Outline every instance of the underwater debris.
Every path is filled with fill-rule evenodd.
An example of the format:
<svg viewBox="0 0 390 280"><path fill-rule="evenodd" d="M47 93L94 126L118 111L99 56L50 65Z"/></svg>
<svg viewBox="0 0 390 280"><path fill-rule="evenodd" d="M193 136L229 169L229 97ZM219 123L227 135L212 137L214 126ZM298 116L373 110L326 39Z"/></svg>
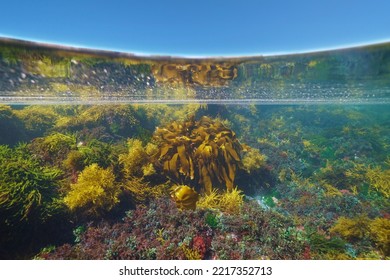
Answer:
<svg viewBox="0 0 390 280"><path fill-rule="evenodd" d="M204 116L198 122L191 118L183 123L173 122L168 126L163 128L157 128L154 134L154 141L158 144L159 151L154 159L155 169L167 175L175 181L192 185L198 186L209 195L214 187L231 191L233 187L237 169L242 166L240 153L243 148L237 139L234 132L223 125L220 121Z"/></svg>
<svg viewBox="0 0 390 280"><path fill-rule="evenodd" d="M188 209L195 210L196 208L196 202L198 201L199 197L198 193L196 191L189 187L185 185L179 185L172 187L172 189L171 196L175 202L178 208L184 210L184 209Z"/></svg>

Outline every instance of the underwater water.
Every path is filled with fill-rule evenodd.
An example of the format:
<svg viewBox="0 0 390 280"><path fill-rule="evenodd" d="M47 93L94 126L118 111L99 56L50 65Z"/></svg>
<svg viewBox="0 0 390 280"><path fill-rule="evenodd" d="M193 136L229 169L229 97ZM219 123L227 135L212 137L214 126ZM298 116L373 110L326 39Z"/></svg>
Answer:
<svg viewBox="0 0 390 280"><path fill-rule="evenodd" d="M198 59L162 57L139 57L126 54L76 49L5 39L0 39L0 259L390 259L390 43L342 50L284 56Z"/></svg>

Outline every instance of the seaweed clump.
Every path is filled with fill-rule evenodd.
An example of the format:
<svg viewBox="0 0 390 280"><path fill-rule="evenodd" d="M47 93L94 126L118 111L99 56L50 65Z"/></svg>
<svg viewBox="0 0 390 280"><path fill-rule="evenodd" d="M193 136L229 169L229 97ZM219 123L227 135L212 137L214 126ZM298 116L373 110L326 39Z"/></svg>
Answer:
<svg viewBox="0 0 390 280"><path fill-rule="evenodd" d="M183 185L178 185L180 186L176 186L172 187L172 189L171 196L175 202L177 207L180 209L190 209L195 210L196 206L196 202L198 201L199 197L198 193L191 188L187 186Z"/></svg>
<svg viewBox="0 0 390 280"><path fill-rule="evenodd" d="M243 149L234 132L226 127L219 121L204 116L197 122L193 117L181 124L175 121L166 127L157 129L154 134L154 139L158 146L159 150L155 157L154 162L156 169L167 175L173 180L180 184L193 185L199 188L206 193L210 194L213 188L226 189L229 193L233 188L237 169L242 166L240 153Z"/></svg>
<svg viewBox="0 0 390 280"><path fill-rule="evenodd" d="M219 194L215 189L209 194L202 196L197 203L197 207L201 209L211 209L218 210L225 214L237 214L241 213L241 209L243 205L244 201L244 195L242 191L236 188L235 187L232 191Z"/></svg>
<svg viewBox="0 0 390 280"><path fill-rule="evenodd" d="M386 256L390 256L390 221L388 218L384 218L378 217L374 219L370 219L366 216L361 215L352 219L342 216L337 220L335 224L330 230L330 234L336 234L340 235L344 239L350 241L367 239L372 241L381 252Z"/></svg>
<svg viewBox="0 0 390 280"><path fill-rule="evenodd" d="M99 216L103 213L112 209L119 201L118 197L121 189L115 184L115 176L111 169L103 169L96 164L92 164L84 169L78 176L78 181L70 186L70 190L64 199L65 204L72 210L80 209L93 216Z"/></svg>

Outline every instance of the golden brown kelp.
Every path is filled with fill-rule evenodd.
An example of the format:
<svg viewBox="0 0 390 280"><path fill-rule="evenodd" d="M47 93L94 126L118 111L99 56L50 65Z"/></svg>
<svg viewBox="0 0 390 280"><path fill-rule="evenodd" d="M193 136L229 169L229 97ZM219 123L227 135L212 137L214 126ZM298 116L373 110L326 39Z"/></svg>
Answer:
<svg viewBox="0 0 390 280"><path fill-rule="evenodd" d="M196 204L199 198L199 196L197 192L193 189L188 186L184 185L180 185L172 187L171 192L171 196L175 202L177 207L180 209L190 209L195 210L196 208Z"/></svg>
<svg viewBox="0 0 390 280"><path fill-rule="evenodd" d="M166 127L157 129L154 134L154 139L159 148L159 151L154 159L156 169L166 174L173 180L179 183L183 183L198 186L204 189L205 193L210 193L214 187L231 191L233 188L237 169L241 166L241 158L240 154L242 147L233 131L225 127L220 121L212 119L208 117L202 117L198 122L192 118L181 123L175 121Z"/></svg>

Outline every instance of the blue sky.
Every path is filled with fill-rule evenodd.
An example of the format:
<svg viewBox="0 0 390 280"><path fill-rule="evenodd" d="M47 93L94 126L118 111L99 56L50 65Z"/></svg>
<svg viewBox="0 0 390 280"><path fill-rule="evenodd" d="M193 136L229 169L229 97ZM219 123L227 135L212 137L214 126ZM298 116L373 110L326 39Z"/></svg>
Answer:
<svg viewBox="0 0 390 280"><path fill-rule="evenodd" d="M192 56L228 56L299 52L311 50L334 48L381 41L390 41L390 0L355 1L331 0L326 1L306 0L266 0L234 0L202 0L192 1L188 0L132 1L106 0L86 0L38 1L2 0L0 6L0 36L85 47L123 51L141 54L150 54Z"/></svg>

